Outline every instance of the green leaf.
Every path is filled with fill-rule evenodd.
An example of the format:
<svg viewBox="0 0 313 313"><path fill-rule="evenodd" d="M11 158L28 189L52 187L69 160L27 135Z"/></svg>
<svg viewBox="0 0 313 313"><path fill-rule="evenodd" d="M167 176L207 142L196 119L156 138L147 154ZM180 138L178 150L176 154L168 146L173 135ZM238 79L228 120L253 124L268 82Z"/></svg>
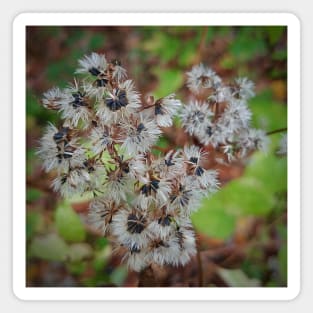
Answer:
<svg viewBox="0 0 313 313"><path fill-rule="evenodd" d="M283 128L287 127L287 107L285 104L277 102L272 100L272 96L271 91L267 91L260 94L256 98L251 99L250 104L250 108L253 114L252 122L254 127L259 128L265 128L266 131L271 131L276 129ZM271 135L271 140L273 137Z"/></svg>
<svg viewBox="0 0 313 313"><path fill-rule="evenodd" d="M31 239L33 236L43 228L43 219L42 215L37 212L28 212L26 218L26 236L27 240Z"/></svg>
<svg viewBox="0 0 313 313"><path fill-rule="evenodd" d="M69 250L67 245L63 239L56 234L51 233L46 235L42 237L35 237L30 246L30 256L36 257L47 260L52 261L65 261Z"/></svg>
<svg viewBox="0 0 313 313"><path fill-rule="evenodd" d="M104 46L105 42L105 37L103 33L94 33L90 39L90 41L88 46L90 50L91 51L95 51L99 49Z"/></svg>
<svg viewBox="0 0 313 313"><path fill-rule="evenodd" d="M98 250L100 250L106 247L106 245L107 247L109 242L108 239L105 237L99 237L101 238L97 238L95 241L95 248Z"/></svg>
<svg viewBox="0 0 313 313"><path fill-rule="evenodd" d="M69 246L69 257L70 261L75 262L80 261L87 258L91 257L93 253L92 247L89 244L85 243L75 243Z"/></svg>
<svg viewBox="0 0 313 313"><path fill-rule="evenodd" d="M232 234L235 228L235 216L229 214L223 210L223 209L217 201L215 206L210 203L210 200L205 199L201 208L201 209L192 215L192 219L193 223L198 231L212 237L224 239L229 238ZM211 201L214 201L213 198Z"/></svg>
<svg viewBox="0 0 313 313"><path fill-rule="evenodd" d="M274 155L273 152L266 154L258 152L254 154L253 158L251 160L249 165L246 169L245 176L250 177L254 177L262 183L262 187L268 191L268 193L273 193L281 191L287 190L287 158L279 158Z"/></svg>
<svg viewBox="0 0 313 313"><path fill-rule="evenodd" d="M110 257L112 253L111 246L107 245L100 250L101 251L96 251L93 263L93 268L98 272L102 272L105 265Z"/></svg>
<svg viewBox="0 0 313 313"><path fill-rule="evenodd" d="M127 268L123 266L122 266L115 269L110 276L111 280L112 283L117 286L122 286L127 276Z"/></svg>
<svg viewBox="0 0 313 313"><path fill-rule="evenodd" d="M287 160L284 158L278 158L271 154L266 155L259 152L252 156L243 176L231 182L226 185L209 199L204 199L199 209L192 217L193 222L197 230L210 236L223 239L227 239L234 232L237 218L241 216L265 216L275 208L276 200L276 193L287 190Z"/></svg>
<svg viewBox="0 0 313 313"><path fill-rule="evenodd" d="M271 45L275 45L280 39L284 33L285 29L286 31L286 26L269 26L265 28L265 29L269 38L269 40Z"/></svg>
<svg viewBox="0 0 313 313"><path fill-rule="evenodd" d="M170 69L161 69L159 68L154 70L154 72L159 78L159 85L157 89L154 92L155 97L160 98L168 95L172 93L180 87L183 83L183 74L180 70Z"/></svg>
<svg viewBox="0 0 313 313"><path fill-rule="evenodd" d="M68 203L63 203L56 209L55 220L57 229L59 234L66 240L74 242L79 242L84 240L86 236L86 232L84 226L81 221L79 217Z"/></svg>
<svg viewBox="0 0 313 313"><path fill-rule="evenodd" d="M84 273L87 267L87 266L86 262L72 262L67 264L67 268L72 275L80 275Z"/></svg>
<svg viewBox="0 0 313 313"><path fill-rule="evenodd" d="M282 243L278 254L279 272L280 278L282 285L286 286L288 281L288 256L287 235L287 229L285 225L281 224L279 225L278 226L278 232Z"/></svg>
<svg viewBox="0 0 313 313"><path fill-rule="evenodd" d="M43 193L39 190L35 188L27 188L26 201L29 202L33 202L37 200L41 197Z"/></svg>

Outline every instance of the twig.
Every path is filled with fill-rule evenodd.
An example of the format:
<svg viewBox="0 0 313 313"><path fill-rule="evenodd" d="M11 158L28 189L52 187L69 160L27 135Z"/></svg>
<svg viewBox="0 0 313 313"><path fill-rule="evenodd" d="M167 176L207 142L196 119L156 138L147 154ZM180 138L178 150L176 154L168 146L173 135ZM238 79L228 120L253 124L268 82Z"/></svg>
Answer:
<svg viewBox="0 0 313 313"><path fill-rule="evenodd" d="M148 267L140 272L139 277L138 287L158 287L159 285L159 284L155 277L153 270L151 266Z"/></svg>
<svg viewBox="0 0 313 313"><path fill-rule="evenodd" d="M196 243L197 255L198 271L198 281L199 287L203 287L203 271L201 258L200 249L200 243L199 236L196 236Z"/></svg>
<svg viewBox="0 0 313 313"><path fill-rule="evenodd" d="M151 146L153 147L151 148L159 151L165 154L170 150L170 149L157 146L153 145L155 146Z"/></svg>
<svg viewBox="0 0 313 313"><path fill-rule="evenodd" d="M287 131L287 128L279 128L281 129L277 129L266 133L267 136L271 135L276 133L283 132Z"/></svg>
<svg viewBox="0 0 313 313"><path fill-rule="evenodd" d="M208 30L207 26L206 28L203 28L201 35L201 36L198 48L198 52L194 59L194 63L196 64L200 62L202 58L205 47L205 46Z"/></svg>

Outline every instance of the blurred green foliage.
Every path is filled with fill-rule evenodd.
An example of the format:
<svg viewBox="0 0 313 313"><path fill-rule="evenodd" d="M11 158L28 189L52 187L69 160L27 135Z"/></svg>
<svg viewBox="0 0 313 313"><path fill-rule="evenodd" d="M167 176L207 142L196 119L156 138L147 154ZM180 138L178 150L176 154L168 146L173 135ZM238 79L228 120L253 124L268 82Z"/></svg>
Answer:
<svg viewBox="0 0 313 313"><path fill-rule="evenodd" d="M71 206L67 203L63 203L57 207L55 214L55 221L58 232L62 237L68 241L77 242L84 241L86 236L85 228L80 219Z"/></svg>

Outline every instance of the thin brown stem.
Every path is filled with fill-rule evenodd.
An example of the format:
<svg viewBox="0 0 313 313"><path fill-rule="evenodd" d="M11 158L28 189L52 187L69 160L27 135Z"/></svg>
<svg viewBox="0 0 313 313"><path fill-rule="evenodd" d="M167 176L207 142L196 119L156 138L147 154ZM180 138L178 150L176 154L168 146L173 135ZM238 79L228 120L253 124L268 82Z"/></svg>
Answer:
<svg viewBox="0 0 313 313"><path fill-rule="evenodd" d="M165 154L170 150L167 148L165 148L157 146L153 145L155 146L151 146L153 147L151 148L159 151Z"/></svg>
<svg viewBox="0 0 313 313"><path fill-rule="evenodd" d="M199 236L196 236L196 244L197 254L198 272L198 281L199 287L203 287L203 270L201 258L200 249L200 243Z"/></svg>
<svg viewBox="0 0 313 313"><path fill-rule="evenodd" d="M278 133L282 132L286 132L287 130L287 128L279 128L281 129L277 129L266 133L267 136Z"/></svg>
<svg viewBox="0 0 313 313"><path fill-rule="evenodd" d="M203 28L201 35L201 36L198 48L198 52L194 60L194 63L197 64L201 61L202 58L204 53L206 40L208 31L208 30L207 26L206 28Z"/></svg>
<svg viewBox="0 0 313 313"><path fill-rule="evenodd" d="M139 277L138 287L158 287L159 285L158 281L155 278L155 276L153 270L151 266L148 267L140 272Z"/></svg>

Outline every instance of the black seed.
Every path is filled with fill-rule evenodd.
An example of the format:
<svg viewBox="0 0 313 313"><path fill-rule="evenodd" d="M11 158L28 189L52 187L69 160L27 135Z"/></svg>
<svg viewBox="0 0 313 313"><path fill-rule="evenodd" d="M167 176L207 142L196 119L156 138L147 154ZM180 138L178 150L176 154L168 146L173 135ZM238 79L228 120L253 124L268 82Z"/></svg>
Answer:
<svg viewBox="0 0 313 313"><path fill-rule="evenodd" d="M173 163L172 161L172 157L170 157L167 161L165 158L165 164L169 167L175 165L174 161Z"/></svg>
<svg viewBox="0 0 313 313"><path fill-rule="evenodd" d="M168 215L164 217L160 217L158 220L158 224L160 224L162 226L169 226L171 223L171 217L172 216Z"/></svg>
<svg viewBox="0 0 313 313"><path fill-rule="evenodd" d="M140 216L139 220L135 214L131 214L128 216L127 227L127 231L133 234L136 233L140 234L144 229L145 227L144 222L145 224L145 220L143 216Z"/></svg>
<svg viewBox="0 0 313 313"><path fill-rule="evenodd" d="M176 195L171 195L170 198L170 202L173 203L177 197Z"/></svg>
<svg viewBox="0 0 313 313"><path fill-rule="evenodd" d="M177 236L179 245L181 250L183 249L184 237L182 232L181 231L177 231L176 236Z"/></svg>
<svg viewBox="0 0 313 313"><path fill-rule="evenodd" d="M121 62L122 61L115 59L111 61L111 64L114 65L121 66Z"/></svg>
<svg viewBox="0 0 313 313"><path fill-rule="evenodd" d="M128 165L124 165L122 168L123 172L128 173L129 173L130 170L129 169Z"/></svg>
<svg viewBox="0 0 313 313"><path fill-rule="evenodd" d="M189 197L188 199L187 195L183 195L180 200L180 203L182 207L183 207L187 206L189 202Z"/></svg>
<svg viewBox="0 0 313 313"><path fill-rule="evenodd" d="M135 245L131 247L130 246L130 250L131 254L136 253L140 253L141 251L141 249L136 245Z"/></svg>
<svg viewBox="0 0 313 313"><path fill-rule="evenodd" d="M206 132L209 137L211 137L213 133L212 128L211 126L208 126Z"/></svg>
<svg viewBox="0 0 313 313"><path fill-rule="evenodd" d="M143 185L141 188L141 192L147 196L148 196L151 190L151 187L147 185Z"/></svg>
<svg viewBox="0 0 313 313"><path fill-rule="evenodd" d="M109 109L113 111L116 111L121 109L121 107L123 107L127 106L128 102L126 95L126 93L124 90L120 90L118 88L115 92L115 97L113 98L110 97L105 99L106 104Z"/></svg>
<svg viewBox="0 0 313 313"><path fill-rule="evenodd" d="M156 104L155 107L155 115L164 115L165 111L164 113L163 107L159 104Z"/></svg>
<svg viewBox="0 0 313 313"><path fill-rule="evenodd" d="M106 79L97 79L96 82L96 86L99 87L105 87L108 82L108 80Z"/></svg>
<svg viewBox="0 0 313 313"><path fill-rule="evenodd" d="M63 154L63 158L66 159L71 158L73 154L73 152L66 152L66 150Z"/></svg>
<svg viewBox="0 0 313 313"><path fill-rule="evenodd" d="M195 164L197 164L198 160L198 158L196 157L192 157L190 158L190 162L191 162Z"/></svg>
<svg viewBox="0 0 313 313"><path fill-rule="evenodd" d="M60 154L57 154L58 162L59 163L63 162L62 161L62 154L58 153Z"/></svg>
<svg viewBox="0 0 313 313"><path fill-rule="evenodd" d="M73 93L72 95L74 99L75 100L70 103L72 104L74 108L77 108L83 106L87 106L87 105L86 101L85 103L83 97L85 96L85 92L83 95L81 92L76 92L78 93Z"/></svg>
<svg viewBox="0 0 313 313"><path fill-rule="evenodd" d="M90 69L89 70L89 74L90 72L93 76L97 76L101 73L97 68L93 67Z"/></svg>
<svg viewBox="0 0 313 313"><path fill-rule="evenodd" d="M61 185L65 184L66 180L67 180L67 176L65 174L61 179Z"/></svg>
<svg viewBox="0 0 313 313"><path fill-rule="evenodd" d="M80 98L80 93L73 93L72 95L74 98L76 100Z"/></svg>
<svg viewBox="0 0 313 313"><path fill-rule="evenodd" d="M120 109L122 107L119 105L119 101L111 98L107 98L105 101L108 108L112 111L116 111Z"/></svg>
<svg viewBox="0 0 313 313"><path fill-rule="evenodd" d="M137 127L137 132L140 133L144 130L145 130L145 127L143 123L140 123Z"/></svg>
<svg viewBox="0 0 313 313"><path fill-rule="evenodd" d="M63 139L64 134L61 132L57 132L59 133L54 134L53 139L57 142L58 142Z"/></svg>
<svg viewBox="0 0 313 313"><path fill-rule="evenodd" d="M199 122L203 123L202 122L204 121L205 117L204 113L200 111L198 111L194 113L194 116L198 118Z"/></svg>
<svg viewBox="0 0 313 313"><path fill-rule="evenodd" d="M152 180L151 183L151 187L155 190L159 188L159 182L161 181L154 179L156 180Z"/></svg>
<svg viewBox="0 0 313 313"><path fill-rule="evenodd" d="M195 174L198 176L202 176L202 175L204 172L203 168L199 166L198 166L195 171Z"/></svg>
<svg viewBox="0 0 313 313"><path fill-rule="evenodd" d="M126 97L120 97L119 99L119 103L121 107L126 107L128 103L128 101Z"/></svg>
<svg viewBox="0 0 313 313"><path fill-rule="evenodd" d="M69 129L68 127L62 127L55 135L54 133L53 139L54 139L56 143L61 143L59 142L65 141L65 137L67 136Z"/></svg>

